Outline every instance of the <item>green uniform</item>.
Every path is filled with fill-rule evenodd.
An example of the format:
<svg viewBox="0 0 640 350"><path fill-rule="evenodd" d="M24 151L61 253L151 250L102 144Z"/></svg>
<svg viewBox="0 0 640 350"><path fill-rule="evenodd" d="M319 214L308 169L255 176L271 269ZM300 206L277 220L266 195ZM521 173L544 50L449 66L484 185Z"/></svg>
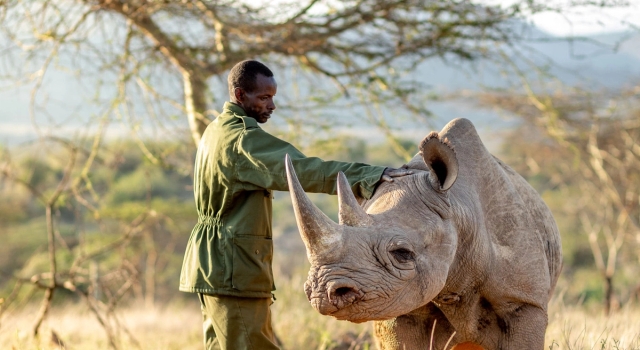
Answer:
<svg viewBox="0 0 640 350"><path fill-rule="evenodd" d="M288 191L285 167L285 155L289 154L302 187L308 192L335 194L337 190L337 175L339 171L344 172L355 194L361 197L370 198L385 168L359 163L324 161L315 157L307 157L290 144L271 135L260 128L256 120L247 116L242 107L226 102L222 113L207 127L200 142L195 160L194 189L195 200L199 219L191 233L186 249L180 280L180 291L213 295L239 297L270 298L275 287L271 268L273 255L272 234L272 190Z"/></svg>

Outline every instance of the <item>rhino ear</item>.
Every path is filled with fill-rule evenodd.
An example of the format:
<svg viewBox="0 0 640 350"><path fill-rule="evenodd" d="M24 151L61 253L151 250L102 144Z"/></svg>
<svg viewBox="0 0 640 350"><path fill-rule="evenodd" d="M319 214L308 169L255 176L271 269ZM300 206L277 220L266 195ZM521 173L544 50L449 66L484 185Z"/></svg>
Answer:
<svg viewBox="0 0 640 350"><path fill-rule="evenodd" d="M420 152L425 163L431 173L431 185L436 191L443 192L451 188L457 178L458 172L458 163L456 155L453 148L447 139L441 140L438 133L434 131L424 138L420 145Z"/></svg>

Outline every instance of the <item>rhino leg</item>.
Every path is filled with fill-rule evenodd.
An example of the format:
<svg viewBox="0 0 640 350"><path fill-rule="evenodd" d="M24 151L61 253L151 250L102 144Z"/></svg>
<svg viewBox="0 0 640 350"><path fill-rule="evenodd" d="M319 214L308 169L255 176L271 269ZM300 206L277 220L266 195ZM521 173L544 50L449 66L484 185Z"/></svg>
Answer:
<svg viewBox="0 0 640 350"><path fill-rule="evenodd" d="M540 350L544 348L544 330L546 329L548 321L547 313L542 309L533 305L525 304L510 312L498 325L502 335L498 349L523 349Z"/></svg>
<svg viewBox="0 0 640 350"><path fill-rule="evenodd" d="M480 344L484 349L507 350L542 350L544 346L544 335L547 324L547 314L542 308L529 304L520 304L502 305L498 312L486 299L481 298L479 304L479 312L475 316L467 315L453 321L460 329L463 334L463 340ZM474 318L476 322L469 322Z"/></svg>
<svg viewBox="0 0 640 350"><path fill-rule="evenodd" d="M433 349L443 349L447 342L455 331L449 322L441 311L431 303L426 305L407 314L388 320L374 322L374 333L378 349L383 350L397 350L404 349L408 350L428 348L432 338L432 329L433 331ZM448 347L456 343L455 337ZM434 321L436 323L435 330L433 330Z"/></svg>
<svg viewBox="0 0 640 350"><path fill-rule="evenodd" d="M491 310L485 310L491 312L484 315L484 319L480 324L484 325L477 338L464 339L458 332L446 348L451 349L453 345L458 344L454 349L485 349L518 350L522 349L539 350L544 349L544 332L539 331L547 328L547 314L543 309L529 304L524 304L514 309L503 317L499 317ZM390 320L374 322L374 333L378 350L399 350L428 349L431 341L433 325L435 320L436 326L433 335L433 349L443 350L455 329L439 308L430 303L409 313Z"/></svg>

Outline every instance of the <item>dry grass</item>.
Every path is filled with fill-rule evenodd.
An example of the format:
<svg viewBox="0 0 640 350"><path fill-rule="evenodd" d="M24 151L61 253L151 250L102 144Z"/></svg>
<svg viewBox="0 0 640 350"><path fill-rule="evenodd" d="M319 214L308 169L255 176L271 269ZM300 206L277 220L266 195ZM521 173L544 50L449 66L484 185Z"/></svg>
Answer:
<svg viewBox="0 0 640 350"><path fill-rule="evenodd" d="M640 349L640 310L637 306L624 308L609 317L605 316L601 310L591 311L585 308L560 306L552 307L549 317L549 324L546 335L546 349L600 349L604 350L633 349Z"/></svg>
<svg viewBox="0 0 640 350"><path fill-rule="evenodd" d="M0 349L33 350L39 349L46 350L60 349L52 340L52 330L66 345L66 349L96 349L111 349L104 330L93 315L86 308L79 305L54 308L42 327L39 339L33 339L30 335L33 325L36 308L29 308L4 318L0 330ZM193 307L168 307L164 309L144 309L132 307L118 312L118 320L128 328L133 338L124 332L119 333L120 349L164 349L168 350L189 349L202 349L202 336L199 307L195 302ZM136 342L142 345L136 347Z"/></svg>
<svg viewBox="0 0 640 350"><path fill-rule="evenodd" d="M320 315L310 307L302 290L303 274L296 274L284 283L280 283L276 301L272 308L274 316L274 327L286 349L334 349L341 344L345 350L352 344L359 344L351 349L374 349L370 336L371 324L353 324ZM606 317L600 312L591 312L583 308L555 304L551 305L550 319L545 349L568 349L572 350L593 349L640 349L640 308L624 308L611 317ZM110 349L104 331L89 311L79 305L54 308L43 326L41 339L35 340L28 336L34 321L35 308L18 310L4 316L0 324L0 349L37 349L50 350L58 348L50 341L52 329L67 345L67 349ZM202 349L200 313L196 297L189 305L175 305L150 310L133 307L119 311L118 320L126 325L140 345L138 348L127 334L121 333L121 349Z"/></svg>

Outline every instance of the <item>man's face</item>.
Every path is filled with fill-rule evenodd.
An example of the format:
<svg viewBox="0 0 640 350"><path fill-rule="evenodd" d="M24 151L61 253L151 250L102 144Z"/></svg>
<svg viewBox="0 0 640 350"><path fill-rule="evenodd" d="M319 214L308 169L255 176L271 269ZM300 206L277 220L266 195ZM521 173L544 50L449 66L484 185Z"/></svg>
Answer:
<svg viewBox="0 0 640 350"><path fill-rule="evenodd" d="M236 97L240 106L244 109L248 116L256 119L258 123L263 123L267 122L271 114L276 108L273 99L277 91L277 85L275 79L272 77L267 77L261 74L257 74L255 88L253 91L249 92L239 89L241 91L236 91Z"/></svg>

